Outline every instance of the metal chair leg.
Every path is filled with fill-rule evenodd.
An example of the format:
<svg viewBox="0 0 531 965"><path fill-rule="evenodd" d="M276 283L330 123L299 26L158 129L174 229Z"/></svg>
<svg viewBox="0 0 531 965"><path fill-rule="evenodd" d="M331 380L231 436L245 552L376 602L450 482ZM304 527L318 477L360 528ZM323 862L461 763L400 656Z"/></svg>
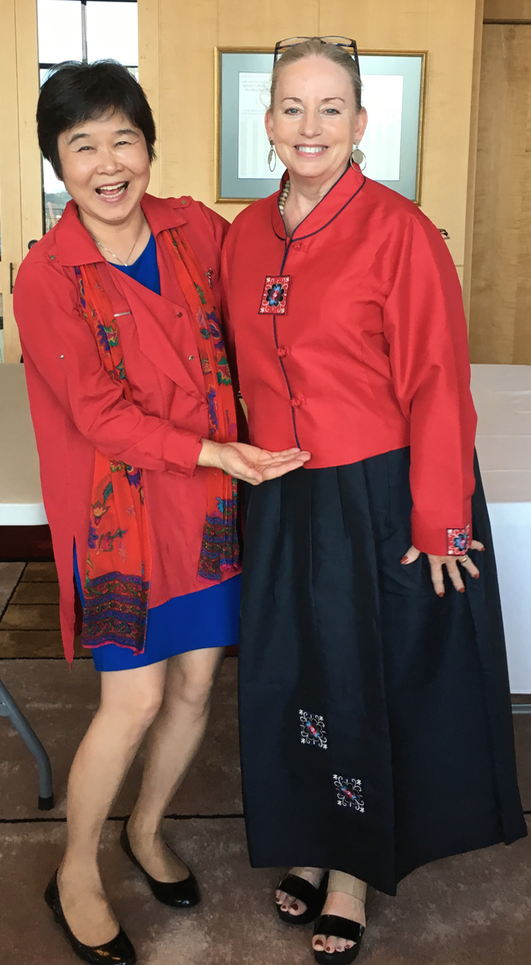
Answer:
<svg viewBox="0 0 531 965"><path fill-rule="evenodd" d="M37 762L39 774L39 801L38 806L40 810L51 810L54 806L54 801L51 764L48 756L41 742L31 727L7 689L0 680L0 716L8 717Z"/></svg>

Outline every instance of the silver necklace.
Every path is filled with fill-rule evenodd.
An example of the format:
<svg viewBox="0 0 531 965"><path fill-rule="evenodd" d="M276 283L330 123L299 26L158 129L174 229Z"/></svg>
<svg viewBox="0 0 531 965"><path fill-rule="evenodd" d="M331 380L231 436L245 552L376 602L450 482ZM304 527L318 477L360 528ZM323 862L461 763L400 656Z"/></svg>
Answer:
<svg viewBox="0 0 531 965"><path fill-rule="evenodd" d="M95 242L97 246L103 249L107 252L112 255L114 259L120 262L124 267L129 267L129 260L140 238L144 225L144 220L142 220L141 228L129 253L125 261L123 260L104 245L100 242L92 235L92 237Z"/></svg>

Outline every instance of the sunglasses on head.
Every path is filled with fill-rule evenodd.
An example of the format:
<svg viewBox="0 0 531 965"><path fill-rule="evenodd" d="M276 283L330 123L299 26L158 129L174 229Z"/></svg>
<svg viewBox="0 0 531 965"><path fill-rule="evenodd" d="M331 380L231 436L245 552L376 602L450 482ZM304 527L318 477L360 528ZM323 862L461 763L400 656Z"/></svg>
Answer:
<svg viewBox="0 0 531 965"><path fill-rule="evenodd" d="M340 36L298 36L284 39L279 41L275 44L274 55L274 66L283 52L289 48L308 41L318 41L323 44L330 44L341 48L351 52L355 62L358 73L360 75L360 70L358 54L356 42L352 39Z"/></svg>

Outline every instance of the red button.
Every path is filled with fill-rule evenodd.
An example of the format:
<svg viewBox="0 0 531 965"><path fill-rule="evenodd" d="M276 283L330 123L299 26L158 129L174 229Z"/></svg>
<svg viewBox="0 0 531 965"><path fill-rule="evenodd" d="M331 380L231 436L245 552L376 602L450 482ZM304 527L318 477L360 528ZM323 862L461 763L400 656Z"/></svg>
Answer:
<svg viewBox="0 0 531 965"><path fill-rule="evenodd" d="M277 352L277 354L279 358L283 358L289 355L291 353L290 352L289 348L285 347L281 346L283 347L278 347Z"/></svg>
<svg viewBox="0 0 531 965"><path fill-rule="evenodd" d="M293 250L298 251L300 250L302 246L300 242L294 242L292 245Z"/></svg>
<svg viewBox="0 0 531 965"><path fill-rule="evenodd" d="M183 313L181 312L177 312L177 317L180 317L178 318L182 317Z"/></svg>
<svg viewBox="0 0 531 965"><path fill-rule="evenodd" d="M296 408L302 405L305 401L303 397L293 397L291 400L291 407Z"/></svg>

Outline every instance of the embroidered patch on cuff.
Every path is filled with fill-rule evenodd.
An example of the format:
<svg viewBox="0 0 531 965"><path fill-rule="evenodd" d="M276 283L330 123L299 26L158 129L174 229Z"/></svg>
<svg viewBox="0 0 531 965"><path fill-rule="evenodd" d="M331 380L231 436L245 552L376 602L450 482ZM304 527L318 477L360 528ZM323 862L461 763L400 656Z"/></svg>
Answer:
<svg viewBox="0 0 531 965"><path fill-rule="evenodd" d="M470 538L470 524L467 524L467 526L463 528L447 528L447 554L452 556L464 554L469 549L471 541Z"/></svg>
<svg viewBox="0 0 531 965"><path fill-rule="evenodd" d="M282 315L286 314L288 293L290 284L290 276L266 276L265 283L259 310L259 314L275 314Z"/></svg>
<svg viewBox="0 0 531 965"><path fill-rule="evenodd" d="M327 737L325 724L322 716L309 713L300 709L299 712L301 739L301 744L316 746L327 751Z"/></svg>
<svg viewBox="0 0 531 965"><path fill-rule="evenodd" d="M333 777L335 786L337 790L337 804L340 806L353 808L361 813L365 812L365 805L362 793L361 779L348 779L334 773Z"/></svg>

